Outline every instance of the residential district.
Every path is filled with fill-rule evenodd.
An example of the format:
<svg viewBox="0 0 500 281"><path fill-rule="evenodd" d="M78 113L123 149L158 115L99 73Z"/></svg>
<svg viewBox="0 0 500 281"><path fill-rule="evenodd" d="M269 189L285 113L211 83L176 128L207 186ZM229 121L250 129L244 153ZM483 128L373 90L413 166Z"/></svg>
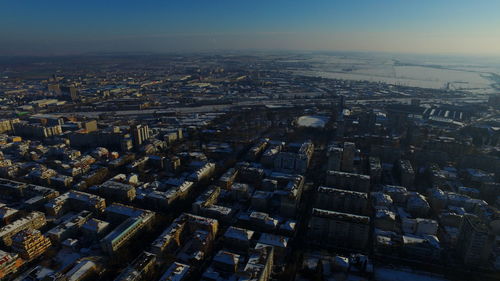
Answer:
<svg viewBox="0 0 500 281"><path fill-rule="evenodd" d="M448 89L426 89L380 83L297 76L292 70L309 66L272 56L194 56L69 58L48 62L3 62L0 75L0 280L409 280L500 280L500 95L472 97L467 93Z"/></svg>

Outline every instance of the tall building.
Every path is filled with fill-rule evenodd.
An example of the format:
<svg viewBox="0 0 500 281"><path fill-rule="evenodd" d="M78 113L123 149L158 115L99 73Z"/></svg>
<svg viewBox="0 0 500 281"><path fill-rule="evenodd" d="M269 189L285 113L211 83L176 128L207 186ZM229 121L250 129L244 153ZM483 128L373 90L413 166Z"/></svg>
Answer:
<svg viewBox="0 0 500 281"><path fill-rule="evenodd" d="M477 266L484 265L487 261L492 250L493 244L493 237L487 225L482 222L479 218L471 215L466 215L463 219L458 238L457 247L459 253L464 263L469 266Z"/></svg>
<svg viewBox="0 0 500 281"><path fill-rule="evenodd" d="M52 242L57 243L61 243L68 238L72 237L75 235L77 235L83 225L91 218L92 214L90 211L84 210L70 217L47 232L46 235L50 238Z"/></svg>
<svg viewBox="0 0 500 281"><path fill-rule="evenodd" d="M119 225L111 232L107 235L100 241L101 247L107 254L112 255L116 254L122 247L128 244L141 233L150 226L154 218L154 213L146 213L138 217L131 217L127 219Z"/></svg>
<svg viewBox="0 0 500 281"><path fill-rule="evenodd" d="M380 159L377 157L369 157L369 174L371 178L371 182L374 183L380 183L382 176L382 168Z"/></svg>
<svg viewBox="0 0 500 281"><path fill-rule="evenodd" d="M104 237L100 242L102 249L110 255L117 253L123 247L130 244L136 237L145 231L149 230L155 218L155 213L151 211L132 207L130 206L115 203L106 208L106 220L113 224L121 222L118 226Z"/></svg>
<svg viewBox="0 0 500 281"><path fill-rule="evenodd" d="M160 256L164 256L172 258L176 257L180 260L184 260L185 263L190 264L201 262L208 254L213 245L214 239L217 233L219 224L217 220L185 213L183 213L168 227L163 232L152 244L151 248L151 252ZM188 254L194 252L198 253L194 259ZM185 246L190 245L189 248Z"/></svg>
<svg viewBox="0 0 500 281"><path fill-rule="evenodd" d="M238 254L222 250L220 251L214 256L213 261L209 268L205 271L200 280L208 281L223 280L247 280L264 281L269 280L273 264L274 254L274 248L267 245L259 244L248 250L248 258L246 264L242 262L245 258Z"/></svg>
<svg viewBox="0 0 500 281"><path fill-rule="evenodd" d="M117 201L131 201L135 198L136 194L136 189L132 185L112 180L108 180L97 187L99 191L104 197L114 199Z"/></svg>
<svg viewBox="0 0 500 281"><path fill-rule="evenodd" d="M360 249L364 249L367 245L369 237L370 223L370 218L366 216L361 216L350 214L319 209L313 208L312 216L309 222L308 238L314 243L318 244L324 247L335 247Z"/></svg>
<svg viewBox="0 0 500 281"><path fill-rule="evenodd" d="M12 208L9 207L2 203L0 203L0 225L7 225L11 223L13 221L18 218L20 214L19 210Z"/></svg>
<svg viewBox="0 0 500 281"><path fill-rule="evenodd" d="M102 213L106 207L105 200L104 198L88 193L72 190L53 199L44 205L46 210L49 215L54 216L58 216L66 213L71 210L79 211L83 209L91 211L95 213Z"/></svg>
<svg viewBox="0 0 500 281"><path fill-rule="evenodd" d="M78 99L78 91L75 86L76 85L70 85L68 86L64 86L60 87L60 91L65 94L63 95L68 95L72 101L77 101Z"/></svg>
<svg viewBox="0 0 500 281"><path fill-rule="evenodd" d="M43 236L39 230L28 229L16 234L13 238L12 249L20 254L23 259L27 260L31 260L43 254L51 245L51 241L47 237Z"/></svg>
<svg viewBox="0 0 500 281"><path fill-rule="evenodd" d="M86 132L93 132L98 130L97 120L89 120L91 121L86 121L81 123L83 130L84 128Z"/></svg>
<svg viewBox="0 0 500 281"><path fill-rule="evenodd" d="M72 101L77 101L79 97L78 96L78 91L75 86L70 86L70 96Z"/></svg>
<svg viewBox="0 0 500 281"><path fill-rule="evenodd" d="M12 119L0 120L0 133L10 132L13 131L13 124L16 123L20 122L19 119L15 118L17 119Z"/></svg>
<svg viewBox="0 0 500 281"><path fill-rule="evenodd" d="M142 280L151 280L155 268L156 260L156 255L148 252L144 250L130 265L121 272L119 276L114 279L116 281L121 281Z"/></svg>
<svg viewBox="0 0 500 281"><path fill-rule="evenodd" d="M314 149L314 144L310 141L306 141L298 146L293 144L293 147L298 148L296 151L285 151L279 152L276 156L274 160L274 168L279 171L288 172L292 172L305 173L310 163Z"/></svg>
<svg viewBox="0 0 500 281"><path fill-rule="evenodd" d="M149 138L149 129L148 125L134 125L130 127L131 136L132 134L133 143L136 149L139 148L142 143Z"/></svg>
<svg viewBox="0 0 500 281"><path fill-rule="evenodd" d="M343 150L342 148L332 146L328 148L328 154L327 152L328 158L328 170L331 170L340 171L341 169L342 158Z"/></svg>
<svg viewBox="0 0 500 281"><path fill-rule="evenodd" d="M42 139L60 135L63 133L61 125L48 126L44 126L39 124L32 124L25 122L19 122L17 123L13 123L13 129L15 134L25 137L29 137Z"/></svg>
<svg viewBox="0 0 500 281"><path fill-rule="evenodd" d="M339 112L342 113L342 112L345 108L345 97L344 95L340 95L339 98L339 105L338 103Z"/></svg>
<svg viewBox="0 0 500 281"><path fill-rule="evenodd" d="M321 186L317 188L315 203L314 202L314 207L321 209L341 212L357 214L361 215L365 215L368 209L368 194L363 192L359 192L339 189L328 187Z"/></svg>
<svg viewBox="0 0 500 281"><path fill-rule="evenodd" d="M356 150L355 145L354 143L350 142L344 142L343 149L342 157L341 170L345 172L352 172L354 169L354 159Z"/></svg>
<svg viewBox="0 0 500 281"><path fill-rule="evenodd" d="M57 95L61 95L62 92L61 89L60 85L56 82L58 81L54 81L46 86L49 92L54 94Z"/></svg>
<svg viewBox="0 0 500 281"><path fill-rule="evenodd" d="M409 189L412 189L414 185L415 177L415 173L410 161L408 160L401 160L397 162L396 168L399 173L400 181L401 181L401 185Z"/></svg>
<svg viewBox="0 0 500 281"><path fill-rule="evenodd" d="M262 245L256 245L254 249L250 249L249 254L249 258L244 268L244 272L242 272L242 275L251 280L264 281L269 280L272 272L274 256L274 247L260 244Z"/></svg>
<svg viewBox="0 0 500 281"><path fill-rule="evenodd" d="M340 189L350 190L354 191L363 192L369 192L370 188L370 176L366 175L357 174L344 172L334 171L327 171L326 182L327 185Z"/></svg>
<svg viewBox="0 0 500 281"><path fill-rule="evenodd" d="M23 263L23 260L16 254L8 253L1 250L0 251L0 280L1 280L12 273L15 273L18 269Z"/></svg>
<svg viewBox="0 0 500 281"><path fill-rule="evenodd" d="M96 273L98 269L98 266L94 261L83 259L78 262L66 273L63 275L68 279L64 279L62 280L81 281L90 280L97 275Z"/></svg>
<svg viewBox="0 0 500 281"><path fill-rule="evenodd" d="M38 229L46 225L46 221L44 213L40 212L32 212L26 216L11 223L1 228L0 229L0 238L4 245L9 246L12 244L12 240L15 235L20 232L27 229Z"/></svg>

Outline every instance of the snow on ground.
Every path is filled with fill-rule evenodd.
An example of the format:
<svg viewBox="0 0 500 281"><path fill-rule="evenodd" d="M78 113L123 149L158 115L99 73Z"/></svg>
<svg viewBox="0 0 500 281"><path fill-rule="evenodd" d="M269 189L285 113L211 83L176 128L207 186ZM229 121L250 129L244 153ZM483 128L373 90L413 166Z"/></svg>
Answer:
<svg viewBox="0 0 500 281"><path fill-rule="evenodd" d="M297 123L299 127L306 127L319 128L323 128L326 124L328 122L329 118L325 116L302 116L298 118Z"/></svg>
<svg viewBox="0 0 500 281"><path fill-rule="evenodd" d="M425 81L425 74L420 74L416 75L417 71L415 68L405 67L395 67L395 72L391 75L387 75L387 70L383 69L379 70L375 69L369 69L357 70L350 72L334 72L318 70L293 71L294 74L299 75L336 79L380 82L397 85L436 89L444 89L449 82L453 88L465 90L475 93L489 93L494 91L491 87L491 83L477 73L473 73L457 76L458 80L445 79L448 77L452 77L453 73L446 73L451 72L463 74L463 72L450 70L437 70L430 68L422 68L422 71L428 71L432 73L438 73L440 75Z"/></svg>
<svg viewBox="0 0 500 281"><path fill-rule="evenodd" d="M492 86L496 82L491 73L500 73L500 62L489 62L473 59L456 61L449 58L442 58L429 61L421 57L417 58L405 57L396 61L389 57L380 57L367 55L365 56L317 56L301 61L309 64L310 68L296 68L290 69L292 73L299 75L350 80L360 80L400 85L439 89L447 88L468 91L472 93L492 93L498 91Z"/></svg>

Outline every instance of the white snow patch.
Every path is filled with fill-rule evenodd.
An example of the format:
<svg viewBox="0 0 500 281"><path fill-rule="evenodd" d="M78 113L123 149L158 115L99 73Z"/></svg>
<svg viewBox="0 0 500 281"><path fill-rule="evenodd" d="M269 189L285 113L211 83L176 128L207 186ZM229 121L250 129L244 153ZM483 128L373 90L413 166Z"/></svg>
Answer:
<svg viewBox="0 0 500 281"><path fill-rule="evenodd" d="M325 116L302 116L298 118L297 123L299 127L306 127L319 128L323 128L326 124L328 122L329 118Z"/></svg>

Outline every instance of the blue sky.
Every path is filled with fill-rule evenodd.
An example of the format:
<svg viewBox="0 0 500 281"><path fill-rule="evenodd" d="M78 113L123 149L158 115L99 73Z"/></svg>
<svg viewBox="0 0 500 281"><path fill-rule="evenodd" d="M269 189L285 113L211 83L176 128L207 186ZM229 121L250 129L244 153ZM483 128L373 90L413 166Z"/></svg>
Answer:
<svg viewBox="0 0 500 281"><path fill-rule="evenodd" d="M414 53L440 53L488 55L500 55L500 1L496 0L332 0L231 0L185 0L181 1L125 0L2 0L0 7L0 55L23 54L64 54L99 51L150 51L155 52L242 49L376 51Z"/></svg>

